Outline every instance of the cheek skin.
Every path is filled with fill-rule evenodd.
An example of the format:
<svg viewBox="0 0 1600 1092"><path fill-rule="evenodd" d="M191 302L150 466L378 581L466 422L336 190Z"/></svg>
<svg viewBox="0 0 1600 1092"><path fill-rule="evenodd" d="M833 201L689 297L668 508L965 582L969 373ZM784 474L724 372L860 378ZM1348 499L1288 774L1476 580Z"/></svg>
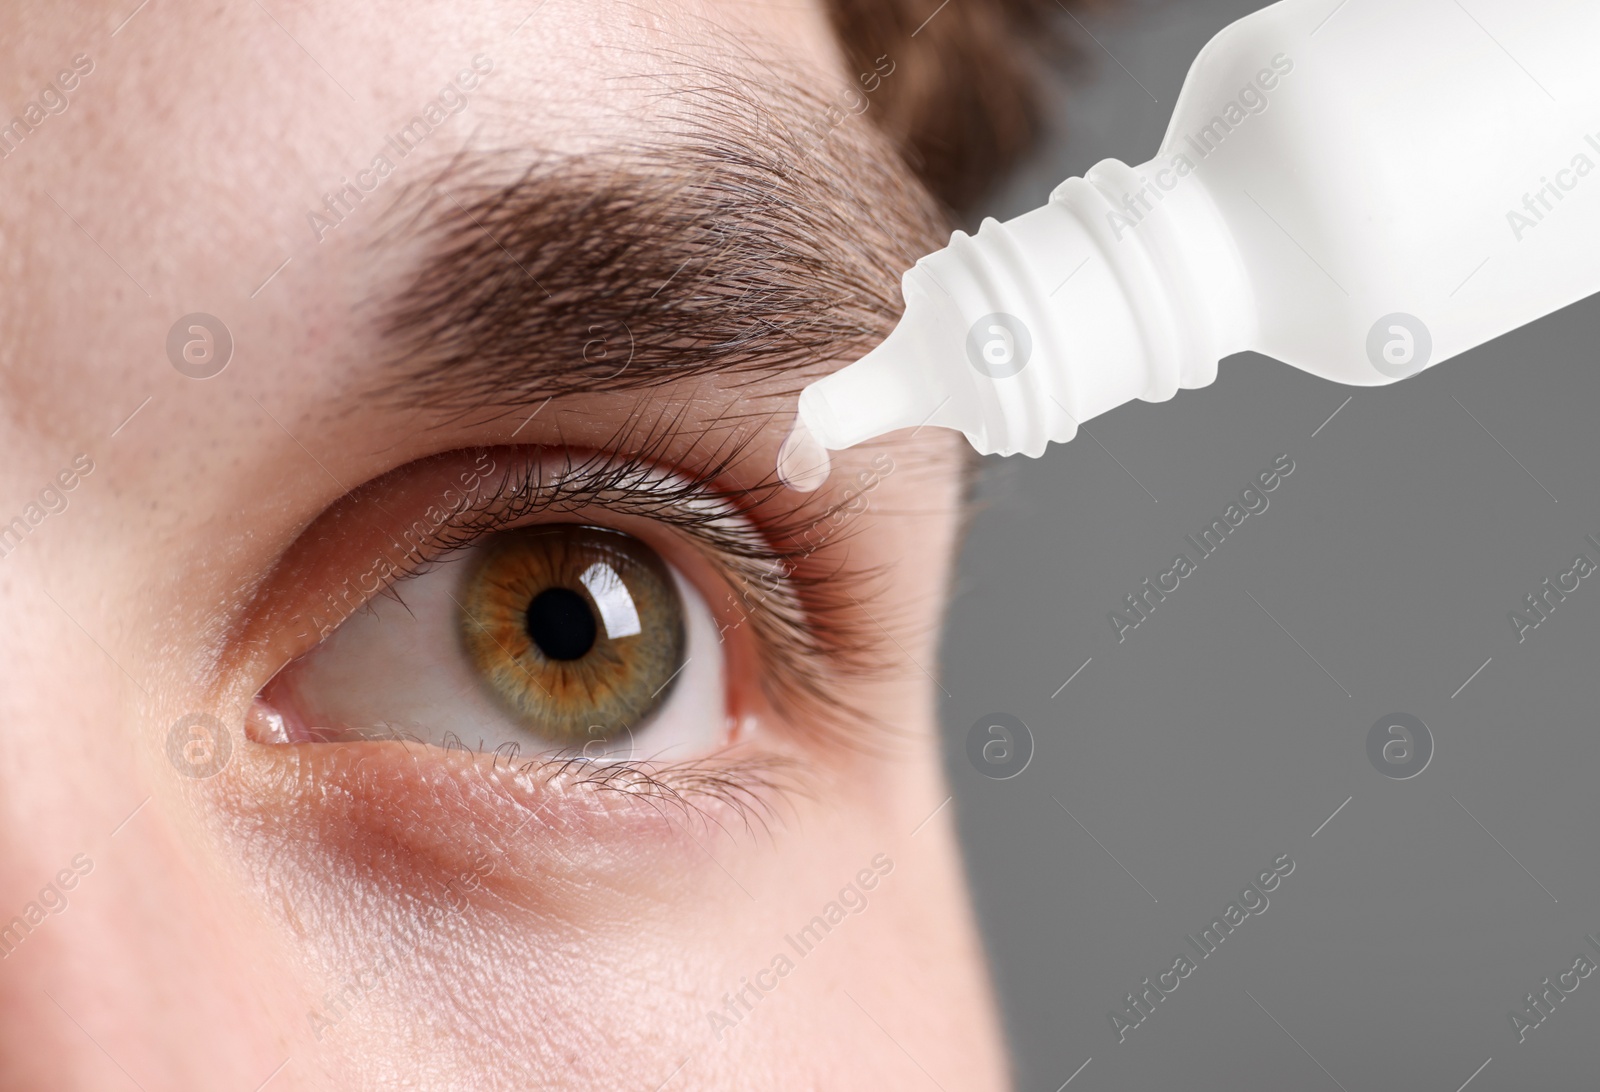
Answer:
<svg viewBox="0 0 1600 1092"><path fill-rule="evenodd" d="M712 855L729 856L729 845L718 843L718 824L733 820L713 803L645 802L579 786L556 787L478 755L387 744L241 746L228 770L207 785L223 820L226 851L288 939L306 1016L286 1029L300 1041L297 1051L340 1058L374 1085L397 1086L415 1079L407 1059L426 1057L445 1087L610 1087L619 1077L614 1037L652 1026L657 1009L683 976L681 939L667 937L672 921L699 924L716 911L715 882L728 883ZM757 839L741 838L736 852L755 850Z"/></svg>

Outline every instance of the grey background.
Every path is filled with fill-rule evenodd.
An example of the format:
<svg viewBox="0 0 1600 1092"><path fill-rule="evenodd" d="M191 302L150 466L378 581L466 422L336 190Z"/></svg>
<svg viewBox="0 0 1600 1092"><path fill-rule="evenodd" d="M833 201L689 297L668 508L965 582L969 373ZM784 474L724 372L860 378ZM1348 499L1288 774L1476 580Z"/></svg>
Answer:
<svg viewBox="0 0 1600 1092"><path fill-rule="evenodd" d="M1568 969L1600 926L1600 741L1596 732L1600 579L1587 580L1520 644L1508 613L1571 564L1600 524L1595 408L1600 406L1600 300L1591 300L1390 389L1343 389L1255 355L1228 359L1213 387L1116 409L1040 460L991 460L960 569L942 654L946 756L969 869L1023 1089L1054 1092L1080 1067L1071 1089L1441 1089L1593 1089L1600 1081L1600 974L1589 978L1520 1044L1507 1015L1544 978ZM1180 6L1138 2L1072 28L1090 68L1062 91L1061 133L991 209L1002 218L1042 203L1053 184L1109 155L1136 163L1154 154L1191 58L1217 29L1261 5L1250 0L1189 0ZM1297 865L1270 900L1119 1045L1106 1013L1171 962L1256 874L1287 852ZM1297 469L1123 644L1106 617L1284 452ZM966 757L969 728L995 711L1021 717L1037 741L1032 765L1011 781L983 778ZM1422 718L1436 742L1431 765L1411 781L1388 780L1367 760L1365 741L1376 720L1399 711Z"/></svg>

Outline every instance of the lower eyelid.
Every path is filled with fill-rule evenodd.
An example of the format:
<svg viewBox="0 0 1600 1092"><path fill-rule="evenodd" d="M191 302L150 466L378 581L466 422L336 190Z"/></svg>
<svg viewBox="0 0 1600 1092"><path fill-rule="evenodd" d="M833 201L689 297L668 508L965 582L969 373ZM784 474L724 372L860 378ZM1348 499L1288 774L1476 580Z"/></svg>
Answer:
<svg viewBox="0 0 1600 1092"><path fill-rule="evenodd" d="M716 865L702 848L718 832L747 838L781 820L793 795L804 790L805 776L798 764L738 747L701 763L647 773L614 767L599 773L567 763L508 764L483 754L437 751L425 756L396 742L269 747L245 744L222 774L207 784L233 830L241 861L278 889L286 866L344 877L348 885L376 884L383 893L442 891L455 878L494 863L481 896L578 922L591 913L610 920L622 909L618 899L658 900L673 897L685 884L715 883Z"/></svg>

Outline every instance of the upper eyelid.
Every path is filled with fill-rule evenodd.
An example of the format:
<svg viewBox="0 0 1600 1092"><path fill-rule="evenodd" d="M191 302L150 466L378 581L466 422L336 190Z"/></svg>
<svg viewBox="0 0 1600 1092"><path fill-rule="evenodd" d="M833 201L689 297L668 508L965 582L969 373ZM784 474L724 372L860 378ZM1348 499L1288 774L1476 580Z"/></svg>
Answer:
<svg viewBox="0 0 1600 1092"><path fill-rule="evenodd" d="M648 519L679 530L710 547L781 568L790 554L767 539L746 513L700 479L686 477L639 460L602 453L577 463L569 461L557 473L547 474L549 458L528 457L520 471L511 467L496 485L477 494L485 499L457 510L454 519L441 522L427 549L420 551L423 565L479 541L489 533L510 528L527 517L572 514L599 508L614 516Z"/></svg>
<svg viewBox="0 0 1600 1092"><path fill-rule="evenodd" d="M706 529L744 515L703 479L664 471L641 459L605 452L590 452L574 462L571 452L561 452L565 461L558 473L545 473L553 464L551 455L509 454L517 449L502 449L501 460L490 457L494 449L477 449L471 484L464 471L455 480L462 486L456 503L443 507L429 504L427 512L440 511L437 517L409 520L375 498L368 498L395 526L379 532L386 545L363 557L355 572L334 587L348 589L353 581L359 593L368 598L384 593L401 581L421 574L451 555L530 516L574 513L600 507L617 516L647 518L679 529L712 546L775 563L782 553L757 534L706 534ZM335 625L318 627L322 638L358 608L347 593ZM370 482L346 496L346 500L376 488ZM443 502L457 489L453 483L437 494ZM496 479L489 479L502 468L502 459L514 464ZM685 501L706 502L687 512ZM659 485L673 483L666 491Z"/></svg>

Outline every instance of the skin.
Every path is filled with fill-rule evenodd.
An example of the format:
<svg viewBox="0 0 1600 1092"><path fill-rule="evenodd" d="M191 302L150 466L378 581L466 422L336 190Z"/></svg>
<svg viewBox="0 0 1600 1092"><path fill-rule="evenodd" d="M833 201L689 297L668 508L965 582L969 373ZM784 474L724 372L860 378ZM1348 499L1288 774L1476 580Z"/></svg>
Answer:
<svg viewBox="0 0 1600 1092"><path fill-rule="evenodd" d="M0 519L18 514L82 452L94 467L0 564L0 809L0 921L9 920L79 861L67 899L0 962L0 1086L10 1089L660 1088L997 1089L1006 1083L999 1033L963 884L943 774L929 677L960 505L957 444L936 429L837 456L832 485L780 504L820 515L878 455L895 463L835 550L852 571L883 570L852 585L889 637L885 669L841 685L844 737L766 710L737 755L784 759L790 772L755 822L721 804L645 807L445 750L376 743L267 746L244 734L252 696L303 646L269 618L298 594L284 572L349 571L360 547L304 535L351 487L397 470L424 492L418 459L495 445L606 445L641 402L638 393L574 397L531 420L460 421L382 406L361 394L376 378L373 328L352 318L417 260L416 243L386 239L378 211L362 209L316 243L305 211L476 53L496 62L472 108L435 136L439 157L466 143L580 153L628 137L645 117L672 131L650 83L664 47L689 57L778 56L824 86L848 81L821 10L806 3L580 4L468 5L424 1L366 9L344 4L149 5L116 31L134 5L11 4L0 15L7 112L82 52L95 62L61 115L51 115L1 166ZM719 1038L707 1016L880 854L893 865L854 913ZM657 461L694 460L693 437L739 407L785 421L802 374L742 385L711 375L650 393L686 413L684 434ZM225 316L238 349L224 373L201 381L177 373L163 350L175 317L197 310ZM185 777L165 752L168 726L196 710L219 716L235 749L216 777ZM735 426L748 449L727 476L735 487L769 477L785 428L751 419ZM728 644L730 686L750 687L755 667ZM326 998L354 978L361 994L335 1022ZM863 195L868 205L918 199L905 188Z"/></svg>

